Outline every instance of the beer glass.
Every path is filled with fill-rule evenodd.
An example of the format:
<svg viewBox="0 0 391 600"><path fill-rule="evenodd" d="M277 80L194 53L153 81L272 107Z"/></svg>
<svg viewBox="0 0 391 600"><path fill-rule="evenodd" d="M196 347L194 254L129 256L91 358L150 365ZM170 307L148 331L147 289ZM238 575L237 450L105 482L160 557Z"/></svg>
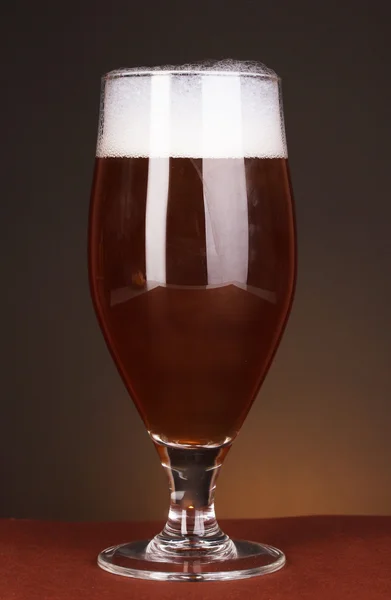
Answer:
<svg viewBox="0 0 391 600"><path fill-rule="evenodd" d="M292 303L295 278L295 228L279 77L259 63L225 61L182 66L116 70L103 77L97 150L89 222L89 280L94 308L111 356L155 446L168 478L171 499L166 527L151 540L127 543L106 549L98 557L98 565L112 573L145 579L195 581L236 579L273 572L285 565L284 553L273 547L249 541L231 540L217 524L214 507L214 493L219 470L244 421L266 375L282 335Z"/></svg>

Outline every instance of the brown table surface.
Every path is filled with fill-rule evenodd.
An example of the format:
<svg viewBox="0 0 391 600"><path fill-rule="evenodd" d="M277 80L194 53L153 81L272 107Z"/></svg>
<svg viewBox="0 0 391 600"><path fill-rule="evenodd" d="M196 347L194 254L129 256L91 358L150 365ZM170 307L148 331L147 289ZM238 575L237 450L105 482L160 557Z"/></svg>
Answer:
<svg viewBox="0 0 391 600"><path fill-rule="evenodd" d="M125 578L104 572L96 566L96 556L100 550L114 544L149 537L156 533L161 524L132 522L124 523L72 523L24 520L0 520L0 600L125 600L174 599L184 597L188 600L234 600L238 599L255 600L340 600L391 600L391 517L355 517L323 516L274 519L221 521L222 528L233 537L256 540L275 545L285 551L289 563L283 570L270 575L231 582L208 582L202 583L151 582Z"/></svg>

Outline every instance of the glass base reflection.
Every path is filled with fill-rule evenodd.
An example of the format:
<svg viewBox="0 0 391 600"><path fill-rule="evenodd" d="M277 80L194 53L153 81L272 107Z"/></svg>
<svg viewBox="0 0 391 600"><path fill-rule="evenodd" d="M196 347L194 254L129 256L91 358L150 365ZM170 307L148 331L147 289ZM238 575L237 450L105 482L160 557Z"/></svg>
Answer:
<svg viewBox="0 0 391 600"><path fill-rule="evenodd" d="M132 578L161 581L176 581L193 582L235 580L268 574L276 571L282 568L286 563L285 555L279 550L271 546L258 543L239 540L226 542L226 551L218 555L224 559L213 559L212 553L179 549L176 556L171 553L168 557L165 552L157 553L155 547L150 551L154 541L144 540L111 547L100 553L98 557L98 565L103 569L111 573Z"/></svg>

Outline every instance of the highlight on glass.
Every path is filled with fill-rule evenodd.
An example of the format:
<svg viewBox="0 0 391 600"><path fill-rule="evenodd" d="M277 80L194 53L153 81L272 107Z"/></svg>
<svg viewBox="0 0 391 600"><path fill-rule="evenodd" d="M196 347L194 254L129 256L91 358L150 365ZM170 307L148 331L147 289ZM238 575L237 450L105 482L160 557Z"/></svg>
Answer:
<svg viewBox="0 0 391 600"><path fill-rule="evenodd" d="M219 471L256 397L278 347L291 307L295 285L296 253L294 216L279 77L260 63L225 61L179 66L116 70L103 77L99 128L89 225L89 274L92 299L101 330L120 375L142 419L168 477L170 502L166 526L153 539L118 545L102 551L97 564L111 573L147 579L196 581L236 579L274 572L286 563L282 550L256 542L230 539L220 528L215 516L214 494Z"/></svg>

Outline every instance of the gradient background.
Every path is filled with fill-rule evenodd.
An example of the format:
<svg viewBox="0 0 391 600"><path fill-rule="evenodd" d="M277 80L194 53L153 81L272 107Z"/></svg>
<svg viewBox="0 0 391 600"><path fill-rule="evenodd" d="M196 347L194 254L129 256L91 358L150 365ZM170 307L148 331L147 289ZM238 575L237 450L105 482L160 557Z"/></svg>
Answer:
<svg viewBox="0 0 391 600"><path fill-rule="evenodd" d="M332 2L188 1L34 2L9 2L2 20L2 87L1 262L2 266L1 325L0 516L71 519L145 519L165 517L168 499L165 478L152 445L112 363L95 319L87 289L86 250L87 217L96 139L101 75L113 68L228 57L262 60L282 76L291 170L296 200L299 238L299 277L294 309L274 366L223 469L218 488L217 506L219 517L252 517L325 513L391 513L391 379L389 372L391 349L391 320L390 68L391 10L388 2Z"/></svg>

